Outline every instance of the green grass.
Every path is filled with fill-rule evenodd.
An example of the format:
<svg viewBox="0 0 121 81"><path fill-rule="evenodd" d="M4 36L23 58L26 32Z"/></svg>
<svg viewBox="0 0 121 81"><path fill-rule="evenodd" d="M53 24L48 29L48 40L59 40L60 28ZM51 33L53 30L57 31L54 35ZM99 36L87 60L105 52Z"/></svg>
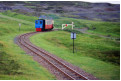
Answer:
<svg viewBox="0 0 121 81"><path fill-rule="evenodd" d="M32 21L30 20L31 21L23 20L22 19L26 18L24 17L29 18L24 15L19 15L17 16L19 17L15 18L8 16L3 15L1 16L0 14L0 80L51 80L56 78L49 72L47 72L49 71L40 65L40 64L33 60L32 56L31 56L27 54L18 46L14 43L14 38L19 35L25 33L29 32L33 32L35 31L34 24L32 23L27 23ZM21 22L22 26L21 24L21 30L19 33L18 26L19 28L18 24ZM19 18L20 16L20 20ZM31 17L30 18L31 20Z"/></svg>
<svg viewBox="0 0 121 81"><path fill-rule="evenodd" d="M118 37L119 39L120 35L120 23L118 22L103 22L101 23L97 24L99 23L95 24L92 24L92 28L91 26L90 29L93 29L93 27L97 28L94 30L89 30L89 32L96 33L96 34L109 35L113 37Z"/></svg>
<svg viewBox="0 0 121 81"><path fill-rule="evenodd" d="M44 15L49 16L53 18L54 20L54 27L57 28L61 28L61 25L64 24L72 24L70 23L74 22L75 28L79 28L88 27L89 29L88 33L89 32L97 34L106 35L106 36L110 35L111 37L115 37L119 38L120 36L120 23L118 22L111 22L97 21L88 20L78 19L70 18L60 17L56 15L50 14L46 14ZM27 21L29 21L29 23L33 23L34 26L34 21L39 18L32 16L27 16L17 13L9 11L5 11L5 12L0 13L1 15L5 15L13 18L16 18L24 20L24 22ZM92 29L95 28L95 30Z"/></svg>
<svg viewBox="0 0 121 81"><path fill-rule="evenodd" d="M112 80L116 79L120 79L120 66L118 65L120 61L120 47L119 43L116 42L109 39L105 39L103 38L90 35L81 34L77 34L77 39L75 41L75 52L73 55L72 50L72 40L70 38L70 33L63 31L55 31L51 32L41 33L31 37L31 42L40 47L47 50L48 51L69 62L83 69L87 72L91 73L92 74L98 78L101 79Z"/></svg>
<svg viewBox="0 0 121 81"><path fill-rule="evenodd" d="M118 42L108 39L102 38L97 36L89 35L82 34L76 31L78 34L77 33L77 38L75 41L75 54L72 53L72 41L70 38L70 34L69 32L59 31L54 31L56 32L51 32L39 34L32 37L31 36L31 41L35 44L65 60L79 67L92 74L100 79L110 79L108 80L120 79L120 69L119 65L120 61L120 54L120 45ZM0 13L0 59L2 59L2 63L0 60L0 79L44 79L48 80L56 78L52 75L45 69L37 63L38 62L33 61L31 56L25 54L25 52L20 49L13 41L14 37L20 34L35 31L34 25L34 21L39 18L31 16L27 16L17 13L9 11L7 11L5 12ZM65 23L66 24L73 22L74 22L75 28L78 28L89 27L90 30L88 32L105 35L111 35L111 37L118 37L121 35L119 34L120 24L117 22L111 22L95 21L78 19L70 18L59 17L54 15L49 15L53 17L54 17L55 22L54 27L57 28L61 28L61 25ZM19 33L18 24L21 23L21 30ZM96 28L95 31L91 29ZM8 58L5 60L3 59Z"/></svg>
<svg viewBox="0 0 121 81"><path fill-rule="evenodd" d="M24 15L14 12L9 11L5 11L5 12L0 13L2 15L8 16L14 18L23 19L21 20L31 21L29 22L34 23L36 19L39 19L36 17L32 16L28 16Z"/></svg>
<svg viewBox="0 0 121 81"><path fill-rule="evenodd" d="M81 28L88 27L89 29L90 30L87 32L91 32L97 34L106 35L110 35L112 37L116 37L120 38L120 23L118 22L109 22L99 21L85 20L81 19L67 18L62 17L59 19L55 19L55 24L53 25L57 28L61 28L61 25L64 24L71 24L73 21L75 26L74 28ZM95 28L95 30L92 29Z"/></svg>

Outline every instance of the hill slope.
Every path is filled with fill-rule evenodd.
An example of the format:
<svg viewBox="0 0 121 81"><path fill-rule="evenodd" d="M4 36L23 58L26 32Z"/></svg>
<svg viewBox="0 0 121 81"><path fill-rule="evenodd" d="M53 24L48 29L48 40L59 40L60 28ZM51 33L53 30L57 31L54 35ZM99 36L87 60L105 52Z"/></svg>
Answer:
<svg viewBox="0 0 121 81"><path fill-rule="evenodd" d="M26 15L31 15L38 16L38 17L43 14L43 15L48 14L56 14L61 16L64 17L74 18L81 19L95 20L102 21L112 21L119 22L120 18L120 5L118 4L102 3L93 3L78 1L26 1L22 2L24 1L19 2L21 1L16 2L12 1L11 2L7 1L1 1L0 4L1 9L0 7L0 9L1 11L10 10L15 12L22 13Z"/></svg>
<svg viewBox="0 0 121 81"><path fill-rule="evenodd" d="M43 80L50 80L55 79L55 77L49 73L46 69L41 66L36 62L34 61L32 57L28 55L21 49L15 44L14 43L15 40L13 39L18 35L23 33L32 32L34 30L34 26L33 23L29 22L32 20L28 21L22 20L22 17L23 18L28 17L23 15L18 15L21 19L18 18L9 17L4 15L1 15L1 12L0 14L0 80L23 80L21 79L26 80L33 80L37 79L38 81L38 79ZM18 24L20 23L22 24L21 26L21 30L19 33L18 26L19 28Z"/></svg>

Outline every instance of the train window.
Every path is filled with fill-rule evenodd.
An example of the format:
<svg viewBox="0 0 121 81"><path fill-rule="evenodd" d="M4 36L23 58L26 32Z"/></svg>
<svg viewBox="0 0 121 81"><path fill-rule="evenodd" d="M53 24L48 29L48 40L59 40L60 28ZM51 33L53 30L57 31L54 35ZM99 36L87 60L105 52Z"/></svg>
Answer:
<svg viewBox="0 0 121 81"><path fill-rule="evenodd" d="M38 24L38 21L36 21L36 24Z"/></svg>
<svg viewBox="0 0 121 81"><path fill-rule="evenodd" d="M42 24L42 21L40 21L40 24Z"/></svg>

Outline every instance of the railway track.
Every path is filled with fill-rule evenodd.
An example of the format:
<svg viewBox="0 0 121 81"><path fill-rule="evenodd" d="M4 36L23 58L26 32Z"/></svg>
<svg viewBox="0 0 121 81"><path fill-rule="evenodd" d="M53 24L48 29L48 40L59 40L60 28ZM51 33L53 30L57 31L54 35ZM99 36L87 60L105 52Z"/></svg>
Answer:
<svg viewBox="0 0 121 81"><path fill-rule="evenodd" d="M39 33L37 32L31 32L33 33L28 33L21 35L17 37L17 44L21 46L22 47L23 47L28 50L32 53L38 56L38 58L42 59L47 62L50 66L56 69L56 71L59 71L59 74L63 75L63 79L68 80L90 80L88 78L81 74L79 73L81 72L78 72L72 68L66 65L63 61L59 60L58 59L47 52L43 50L38 48L38 47L34 45L30 42L29 37L33 35Z"/></svg>

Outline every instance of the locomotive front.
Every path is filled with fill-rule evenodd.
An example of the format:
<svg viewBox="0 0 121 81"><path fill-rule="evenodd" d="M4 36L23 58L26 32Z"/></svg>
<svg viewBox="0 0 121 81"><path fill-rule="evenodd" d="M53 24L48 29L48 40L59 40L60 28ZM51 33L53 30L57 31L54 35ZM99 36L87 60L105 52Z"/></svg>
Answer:
<svg viewBox="0 0 121 81"><path fill-rule="evenodd" d="M55 22L51 19L37 19L39 20L35 20L35 27L37 32L43 31L52 30L53 28L53 22Z"/></svg>

